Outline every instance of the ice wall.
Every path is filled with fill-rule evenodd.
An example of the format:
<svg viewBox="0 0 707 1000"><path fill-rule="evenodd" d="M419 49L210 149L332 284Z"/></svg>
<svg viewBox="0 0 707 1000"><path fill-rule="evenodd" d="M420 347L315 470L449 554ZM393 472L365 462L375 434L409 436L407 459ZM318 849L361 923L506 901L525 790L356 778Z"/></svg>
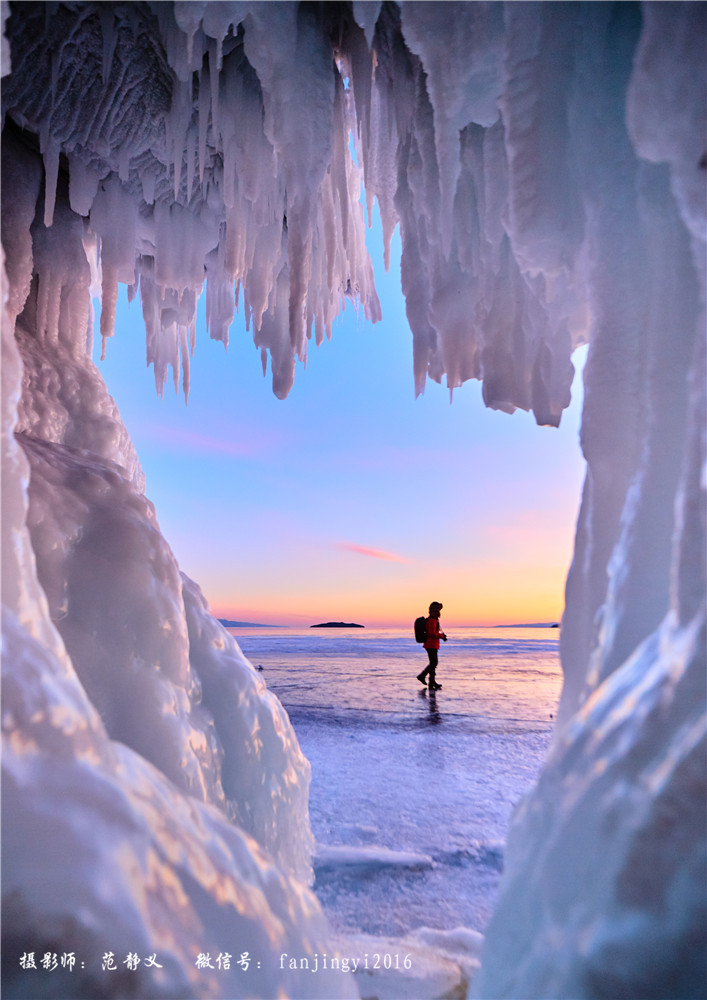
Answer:
<svg viewBox="0 0 707 1000"><path fill-rule="evenodd" d="M327 948L328 930L309 888L311 839L307 816L308 769L283 708L208 609L196 584L181 575L144 493L141 469L116 408L87 352L90 275L81 220L70 210L60 184L50 230L40 221L32 227L42 178L38 157L6 136L3 152L3 193L13 192L2 222L8 281L3 281L3 466L2 495L3 619L2 673L3 777L3 993L19 997L93 996L202 997L310 995L309 976L279 967L282 952L311 956ZM320 987L327 996L356 996L347 976L323 974ZM44 955L75 954L77 965L42 974L40 962ZM38 971L20 969L20 955L34 954ZM138 955L142 965L126 970L127 955ZM101 966L107 954L114 955L115 973ZM203 953L210 954L208 970L195 964ZM252 965L246 971L237 961L247 951ZM215 964L228 953L231 969ZM160 969L144 964L154 954Z"/></svg>
<svg viewBox="0 0 707 1000"><path fill-rule="evenodd" d="M701 4L543 3L72 3L3 5L13 71L3 79L3 244L7 270L3 405L3 593L31 652L6 657L8 677L29 659L70 686L49 685L58 705L81 697L81 732L104 728L111 748L118 740L189 809L217 809L291 868L304 869L306 770L287 724L234 646L208 616L196 587L182 579L142 492L139 464L87 354L91 285L101 287L103 340L112 336L118 282L140 295L157 389L171 376L188 391L196 302L204 287L210 336L226 341L236 303L244 309L277 395L285 397L312 335L318 344L349 297L374 321L380 313L364 239L361 179L368 213L377 199L387 240L399 225L403 249L401 278L412 335L415 390L421 392L428 376L454 387L480 377L488 406L532 409L539 423L557 424L568 401L573 347L589 339L582 438L587 470L561 638L565 682L554 749L541 783L517 817L498 915L490 927L480 989L486 997L693 996L703 990L704 861L705 617L705 6ZM10 718L8 737L21 765L25 723ZM289 925L312 937L293 909ZM39 790L44 749L35 753ZM115 666L100 669L109 648Z"/></svg>

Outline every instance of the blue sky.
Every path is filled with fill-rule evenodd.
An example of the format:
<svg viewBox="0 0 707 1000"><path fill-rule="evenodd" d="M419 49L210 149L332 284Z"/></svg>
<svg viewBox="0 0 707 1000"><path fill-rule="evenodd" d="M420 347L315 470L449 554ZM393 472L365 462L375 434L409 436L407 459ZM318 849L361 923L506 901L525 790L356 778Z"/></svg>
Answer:
<svg viewBox="0 0 707 1000"><path fill-rule="evenodd" d="M241 313L231 328L229 349L207 337L201 297L188 406L169 380L162 400L156 395L153 372L145 365L145 338L140 302L129 303L121 287L114 338L108 342L104 362L94 356L136 445L160 524L183 570L200 584L214 612L221 617L278 624L308 624L323 620L356 620L370 625L406 624L433 600L442 600L448 624L487 624L558 619L562 612L564 580L570 561L584 467L578 444L581 379L575 378L573 400L558 429L537 427L532 416L519 410L511 416L484 408L479 382L467 383L450 398L446 386L428 382L424 395L414 399L412 342L400 286L398 233L393 240L390 273L384 273L380 230L376 222L368 238L384 318L370 325L348 305L329 342L310 346L306 369L298 363L294 388L284 402L275 397Z"/></svg>

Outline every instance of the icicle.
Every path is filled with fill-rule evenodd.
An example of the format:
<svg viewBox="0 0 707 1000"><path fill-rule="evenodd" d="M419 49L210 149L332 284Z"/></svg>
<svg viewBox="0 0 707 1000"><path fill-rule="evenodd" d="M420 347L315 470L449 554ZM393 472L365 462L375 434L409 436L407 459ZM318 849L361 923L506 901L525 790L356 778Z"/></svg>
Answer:
<svg viewBox="0 0 707 1000"><path fill-rule="evenodd" d="M171 357L170 362L172 371L175 396L179 394L179 383L181 371L179 336L179 327L176 322L163 328L163 333L167 334L170 342L171 350Z"/></svg>
<svg viewBox="0 0 707 1000"><path fill-rule="evenodd" d="M94 169L86 164L82 156L75 152L70 152L68 156L69 168L69 192L70 204L73 211L82 216L88 215L98 189L99 179L98 175Z"/></svg>
<svg viewBox="0 0 707 1000"><path fill-rule="evenodd" d="M371 48L376 25L382 5L381 0L354 0L353 5L353 15L356 22L364 31L368 46Z"/></svg>
<svg viewBox="0 0 707 1000"><path fill-rule="evenodd" d="M100 260L99 243L98 237L90 228L84 227L82 238L82 243L84 251L89 267L90 278L89 293L92 300L100 298L100 291L102 283L102 272Z"/></svg>
<svg viewBox="0 0 707 1000"><path fill-rule="evenodd" d="M349 247L349 207L347 165L350 158L350 153L348 149L348 131L345 120L343 84L339 75L336 80L333 123L331 179L331 184L336 190L341 220L343 246ZM329 280L329 287L333 284Z"/></svg>
<svg viewBox="0 0 707 1000"><path fill-rule="evenodd" d="M194 307L191 321L188 326L189 352L189 356L193 358L196 342L196 307Z"/></svg>
<svg viewBox="0 0 707 1000"><path fill-rule="evenodd" d="M134 279L137 224L138 209L134 200L115 175L111 175L101 182L91 209L90 218L92 229L101 237L101 258L104 266L108 263L115 271L117 281L131 283Z"/></svg>
<svg viewBox="0 0 707 1000"><path fill-rule="evenodd" d="M179 334L180 352L182 371L182 386L186 403L188 400L190 384L190 354L188 340L188 327L183 324L179 324Z"/></svg>
<svg viewBox="0 0 707 1000"><path fill-rule="evenodd" d="M154 269L152 263L143 259L140 265L140 291L147 334L147 365L153 364L156 391L162 398L170 366L176 393L179 389L180 361L180 326L189 323L189 319L184 322L184 314L180 307L179 298L174 290L168 289L162 294L154 279Z"/></svg>
<svg viewBox="0 0 707 1000"><path fill-rule="evenodd" d="M114 336L116 310L118 291L118 283L115 268L104 263L102 269L102 285L100 330L102 342L101 360L105 360L107 338Z"/></svg>
<svg viewBox="0 0 707 1000"><path fill-rule="evenodd" d="M180 81L187 82L201 62L201 44L203 36L199 26L206 0L192 0L182 3L178 0L174 3L158 3L152 8L157 17L169 65Z"/></svg>
<svg viewBox="0 0 707 1000"><path fill-rule="evenodd" d="M226 347L228 343L228 331L234 317L235 308L234 285L233 279L225 273L220 253L212 250L207 259L206 308L206 325L211 339L222 341Z"/></svg>
<svg viewBox="0 0 707 1000"><path fill-rule="evenodd" d="M45 194L44 217L44 225L49 228L53 221L58 173L60 149L59 143L52 139L48 139L43 152L43 158L45 173Z"/></svg>
<svg viewBox="0 0 707 1000"><path fill-rule="evenodd" d="M207 256L218 243L219 228L213 219L196 217L181 205L175 204L170 207L160 202L154 208L154 243L155 279L162 287L180 289L201 289L204 279L204 263Z"/></svg>
<svg viewBox="0 0 707 1000"><path fill-rule="evenodd" d="M205 35L218 41L220 48L231 30L235 37L239 25L247 16L252 6L249 0L224 0L226 2L208 3L203 18L202 27Z"/></svg>
<svg viewBox="0 0 707 1000"><path fill-rule="evenodd" d="M103 339L103 356L105 352L106 339L113 335L119 280L131 284L135 279L135 258L137 206L132 197L124 189L114 174L101 183L91 208L90 219L93 230L101 239L102 288L101 335Z"/></svg>
<svg viewBox="0 0 707 1000"><path fill-rule="evenodd" d="M173 9L176 23L186 36L186 60L187 66L191 67L194 54L194 36L199 32L202 19L207 6L206 0L190 0L190 2L174 2Z"/></svg>
<svg viewBox="0 0 707 1000"><path fill-rule="evenodd" d="M397 172L398 168L396 150L399 144L394 107L389 97L388 84L382 72L379 77L374 74L374 83L371 95L370 122L370 145L368 149L364 146L363 172L369 227L372 223L372 215L375 197L378 201L383 231L384 253L384 264L387 273L390 265L390 247L393 233L398 223L398 214L395 207L395 196L398 184ZM374 52L373 67L377 63Z"/></svg>
<svg viewBox="0 0 707 1000"><path fill-rule="evenodd" d="M199 72L199 92L198 115L198 142L199 174L200 182L203 183L204 173L206 162L206 147L208 126L210 107L210 83L209 78L202 67Z"/></svg>
<svg viewBox="0 0 707 1000"><path fill-rule="evenodd" d="M503 69L504 43L503 9L498 5L463 4L451 19L445 5L408 3L401 4L401 26L406 42L411 50L421 57L426 73L426 85L434 112L434 133L436 157L439 173L441 221L440 228L441 246L447 258L451 250L455 193L460 170L459 153L459 137L461 130L473 122L488 127L500 117L498 105L505 81Z"/></svg>
<svg viewBox="0 0 707 1000"><path fill-rule="evenodd" d="M277 279L273 307L264 317L260 330L254 333L254 343L261 348L261 358L266 347L270 352L272 375L272 386L274 394L280 399L285 399L294 381L296 347L291 343L288 301L289 284L287 272L284 267Z"/></svg>

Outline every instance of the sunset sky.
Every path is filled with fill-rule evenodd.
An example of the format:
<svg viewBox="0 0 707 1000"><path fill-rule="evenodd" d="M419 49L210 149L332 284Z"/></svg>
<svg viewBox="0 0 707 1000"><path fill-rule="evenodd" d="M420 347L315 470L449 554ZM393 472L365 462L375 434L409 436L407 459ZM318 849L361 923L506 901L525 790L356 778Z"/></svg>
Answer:
<svg viewBox="0 0 707 1000"><path fill-rule="evenodd" d="M349 307L320 349L311 342L307 367L298 363L294 387L286 401L276 399L240 313L231 328L229 349L208 339L201 300L188 406L169 382L162 401L156 395L152 370L146 368L144 328L139 300L129 305L122 289L115 334L99 367L137 447L161 527L183 570L200 584L214 613L220 617L272 624L306 625L327 620L352 620L368 625L407 625L434 600L442 601L447 625L500 624L560 620L584 469L578 441L582 378L575 377L572 404L558 429L537 427L532 416L519 410L511 416L484 408L479 382L466 383L450 400L447 388L428 381L424 395L414 400L412 342L400 286L400 242L395 233L389 274L384 273L379 232L375 224L369 241L384 320L372 326ZM572 360L583 364L584 350Z"/></svg>

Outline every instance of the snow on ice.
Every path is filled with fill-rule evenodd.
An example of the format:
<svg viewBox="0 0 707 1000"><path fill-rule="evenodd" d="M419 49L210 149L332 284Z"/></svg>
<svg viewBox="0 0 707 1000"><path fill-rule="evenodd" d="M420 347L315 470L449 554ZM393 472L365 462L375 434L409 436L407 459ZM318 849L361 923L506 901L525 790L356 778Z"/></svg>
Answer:
<svg viewBox="0 0 707 1000"><path fill-rule="evenodd" d="M308 768L286 716L232 640L210 615L197 586L181 575L144 493L139 461L91 358L92 290L101 291L101 338L112 337L119 282L140 297L158 392L170 376L188 393L197 300L205 288L209 334L226 343L235 308L243 308L277 396L286 397L312 336L319 344L348 297L374 322L380 315L359 195L363 183L368 214L377 199L386 240L400 226L403 288L413 340L415 389L422 393L427 376L453 387L478 377L488 406L532 409L538 422L557 425L569 400L572 349L588 341L582 440L587 470L561 638L565 684L553 750L537 788L515 817L501 896L474 988L483 997L698 997L705 986L705 36L704 4L199 3L3 3L3 494L3 951L88 947L164 955L160 975L140 974L140 996L234 996L238 971L221 976L194 965L204 947L258 952L248 989L258 996L355 996L356 984L345 974L307 978L279 965L280 952L313 956L327 949L327 928L309 889L311 840L307 817ZM90 996L98 987L87 972L72 971L51 994ZM14 967L3 976L8 996L34 995ZM419 986L427 996L451 987L434 973Z"/></svg>

